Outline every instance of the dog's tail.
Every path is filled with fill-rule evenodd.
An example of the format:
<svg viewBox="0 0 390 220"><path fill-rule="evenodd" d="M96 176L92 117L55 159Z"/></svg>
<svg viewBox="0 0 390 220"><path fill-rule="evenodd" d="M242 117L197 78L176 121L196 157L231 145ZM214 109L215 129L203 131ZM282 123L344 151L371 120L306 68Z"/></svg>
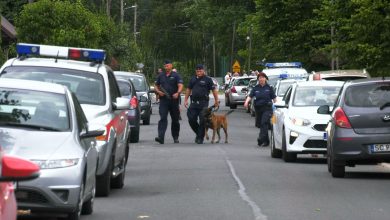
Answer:
<svg viewBox="0 0 390 220"><path fill-rule="evenodd" d="M233 110L229 110L229 111L225 113L225 117L226 116L232 113L233 112L235 111Z"/></svg>

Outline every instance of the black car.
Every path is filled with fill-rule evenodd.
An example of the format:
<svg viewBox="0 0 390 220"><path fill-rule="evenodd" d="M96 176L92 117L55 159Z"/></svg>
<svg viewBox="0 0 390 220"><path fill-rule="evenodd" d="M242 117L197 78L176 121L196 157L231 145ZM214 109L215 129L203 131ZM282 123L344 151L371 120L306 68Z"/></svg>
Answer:
<svg viewBox="0 0 390 220"><path fill-rule="evenodd" d="M129 80L118 78L117 77L117 81L121 94L121 96L124 97L129 98L130 102L130 107L128 111L127 112L127 117L130 127L130 138L129 138L131 143L136 143L139 141L140 123L141 116L140 115L140 111L141 113L139 102L137 97L136 90L132 82Z"/></svg>
<svg viewBox="0 0 390 220"><path fill-rule="evenodd" d="M152 112L152 106L151 97L150 93L155 93L150 88L149 84L146 79L145 75L141 73L128 72L120 71L114 71L114 75L118 78L122 78L124 79L131 80L135 87L138 99L140 102L141 116L141 120L143 120L143 124L145 125L149 125L150 123L150 119Z"/></svg>
<svg viewBox="0 0 390 220"><path fill-rule="evenodd" d="M344 177L345 173L345 166L352 166L363 164L375 164L383 162L390 162L390 78L377 78L369 80L370 79L356 80L346 82L341 91L335 105L331 112L328 105L320 106L317 111L319 114L327 114L331 113L331 119L324 135L327 140L327 151L328 171L335 177Z"/></svg>

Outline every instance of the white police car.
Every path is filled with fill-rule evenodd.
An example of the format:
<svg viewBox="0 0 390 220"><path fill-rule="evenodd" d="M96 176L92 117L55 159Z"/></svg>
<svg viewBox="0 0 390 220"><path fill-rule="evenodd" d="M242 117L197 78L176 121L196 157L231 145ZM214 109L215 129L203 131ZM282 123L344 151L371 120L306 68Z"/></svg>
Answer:
<svg viewBox="0 0 390 220"><path fill-rule="evenodd" d="M128 98L122 98L115 78L111 69L103 63L106 55L104 50L65 47L19 43L16 47L18 56L7 61L0 69L0 77L41 81L61 84L67 86L77 97L88 120L89 124L93 127L105 129L104 135L96 137L98 153L98 168L96 172L97 177L96 190L96 195L105 196L109 194L111 187L116 188L122 188L124 184L125 170L129 149L128 145L129 127L126 117L126 111L130 106Z"/></svg>
<svg viewBox="0 0 390 220"><path fill-rule="evenodd" d="M267 76L269 78L268 82L271 86L275 86L277 81L281 79L282 78L296 78L294 79L303 78L307 78L309 74L308 73L303 67L302 69L302 63L298 62L284 62L282 63L266 63L265 66L266 68L262 70Z"/></svg>
<svg viewBox="0 0 390 220"><path fill-rule="evenodd" d="M282 101L275 104L276 109L274 113L275 120L271 131L271 156L275 158L283 157L284 161L289 162L295 161L298 154L326 154L326 142L325 129L330 118L330 115L318 114L317 110L319 106L324 105L332 106L336 100L340 89L344 82L332 81L304 81L298 82L291 85L284 96Z"/></svg>

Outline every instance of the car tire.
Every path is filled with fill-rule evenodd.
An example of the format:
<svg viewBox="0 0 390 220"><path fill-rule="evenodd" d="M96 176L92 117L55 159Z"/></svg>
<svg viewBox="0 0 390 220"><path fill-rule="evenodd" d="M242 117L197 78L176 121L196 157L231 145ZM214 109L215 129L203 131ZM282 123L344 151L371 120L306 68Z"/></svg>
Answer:
<svg viewBox="0 0 390 220"><path fill-rule="evenodd" d="M236 109L238 107L236 106L238 105L230 104L230 109Z"/></svg>
<svg viewBox="0 0 390 220"><path fill-rule="evenodd" d="M130 136L130 143L138 143L139 141L139 137L140 129L138 126L138 129L132 130L131 129Z"/></svg>
<svg viewBox="0 0 390 220"><path fill-rule="evenodd" d="M151 118L150 114L149 114L146 119L143 120L143 125L150 125L150 116Z"/></svg>
<svg viewBox="0 0 390 220"><path fill-rule="evenodd" d="M298 154L294 153L287 152L286 139L285 132L283 129L282 144L282 157L285 162L292 162L296 161L297 157L297 155Z"/></svg>
<svg viewBox="0 0 390 220"><path fill-rule="evenodd" d="M227 107L231 106L230 105L228 97L225 96L225 106Z"/></svg>
<svg viewBox="0 0 390 220"><path fill-rule="evenodd" d="M81 212L82 212L83 200L84 189L84 185L83 181L80 185L80 190L79 194L78 203L76 209L68 214L68 220L80 220Z"/></svg>
<svg viewBox="0 0 390 220"><path fill-rule="evenodd" d="M126 166L126 158L123 158L121 166L122 166L123 172L117 176L118 177L112 179L111 182L111 188L118 189L119 189L123 188L125 180Z"/></svg>
<svg viewBox="0 0 390 220"><path fill-rule="evenodd" d="M328 150L327 155L327 168L329 173L331 173L331 159L330 156L331 158L330 153Z"/></svg>
<svg viewBox="0 0 390 220"><path fill-rule="evenodd" d="M271 139L270 137L271 141L270 140L271 147L270 145L271 151L271 157L274 158L281 158L282 156L282 151L278 149L275 148L275 143L274 134L272 130L271 131Z"/></svg>
<svg viewBox="0 0 390 220"><path fill-rule="evenodd" d="M250 112L251 116L254 117L255 117L255 112L251 107Z"/></svg>
<svg viewBox="0 0 390 220"><path fill-rule="evenodd" d="M345 174L345 165L341 165L336 163L337 162L333 159L334 158L330 156L331 167L331 171L332 177L339 178L344 178Z"/></svg>
<svg viewBox="0 0 390 220"><path fill-rule="evenodd" d="M111 179L111 175L113 159L111 157L107 167L105 171L101 176L97 176L96 179L96 195L102 197L106 197L109 195L110 191Z"/></svg>
<svg viewBox="0 0 390 220"><path fill-rule="evenodd" d="M93 213L93 209L95 196L96 194L96 185L95 185L92 192L92 196L88 201L84 202L84 205L83 203L81 214L84 215L89 215Z"/></svg>

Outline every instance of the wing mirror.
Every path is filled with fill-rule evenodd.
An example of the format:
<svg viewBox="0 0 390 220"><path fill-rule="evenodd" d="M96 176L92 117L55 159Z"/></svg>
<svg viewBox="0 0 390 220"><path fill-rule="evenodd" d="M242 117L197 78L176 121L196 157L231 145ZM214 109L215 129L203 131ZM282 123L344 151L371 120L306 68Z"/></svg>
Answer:
<svg viewBox="0 0 390 220"><path fill-rule="evenodd" d="M17 157L5 155L3 155L1 159L1 168L0 181L19 181L35 179L35 178L39 177L40 172L40 169L38 165L30 161Z"/></svg>

